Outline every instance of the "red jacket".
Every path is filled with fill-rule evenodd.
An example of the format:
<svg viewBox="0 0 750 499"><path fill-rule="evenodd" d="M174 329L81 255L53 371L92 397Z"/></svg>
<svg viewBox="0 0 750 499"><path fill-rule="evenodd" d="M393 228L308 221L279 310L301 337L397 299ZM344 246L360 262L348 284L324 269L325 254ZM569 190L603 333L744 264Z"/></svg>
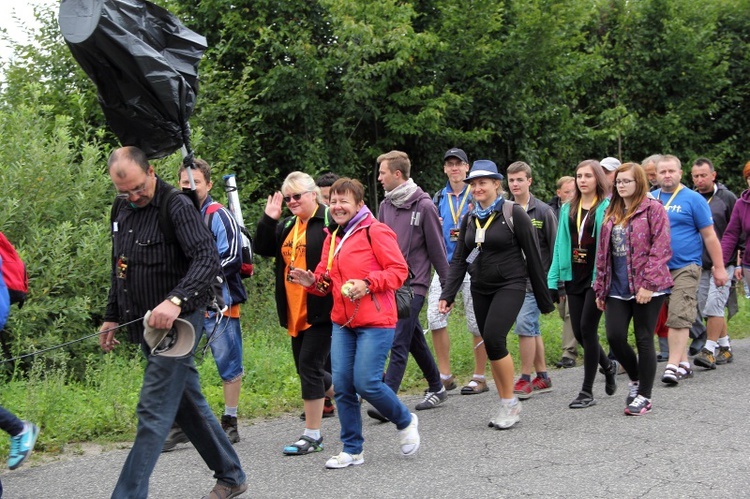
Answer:
<svg viewBox="0 0 750 499"><path fill-rule="evenodd" d="M395 328L397 320L397 313L395 301L395 290L401 287L408 275L408 268L400 249L394 232L386 225L376 220L370 214L360 222L335 255L329 273L332 282L327 291L333 295L333 307L330 318L334 323L352 328L362 327ZM370 294L361 299L357 309L357 303L341 295L341 287L349 279L366 279L370 282ZM316 285L326 272L331 244L336 248L344 235L340 229L333 244L330 233L324 241L320 262L315 270ZM311 293L319 295L327 294L318 290L315 284L306 290Z"/></svg>

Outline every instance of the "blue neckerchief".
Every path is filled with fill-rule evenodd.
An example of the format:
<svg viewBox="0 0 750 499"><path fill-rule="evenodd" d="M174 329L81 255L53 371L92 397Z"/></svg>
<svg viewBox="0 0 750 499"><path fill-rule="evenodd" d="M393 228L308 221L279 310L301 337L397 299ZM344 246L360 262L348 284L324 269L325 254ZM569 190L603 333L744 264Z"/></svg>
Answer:
<svg viewBox="0 0 750 499"><path fill-rule="evenodd" d="M481 209L479 203L477 202L473 211L472 214L481 220L487 219L497 206L504 199L499 195L494 202L486 209Z"/></svg>

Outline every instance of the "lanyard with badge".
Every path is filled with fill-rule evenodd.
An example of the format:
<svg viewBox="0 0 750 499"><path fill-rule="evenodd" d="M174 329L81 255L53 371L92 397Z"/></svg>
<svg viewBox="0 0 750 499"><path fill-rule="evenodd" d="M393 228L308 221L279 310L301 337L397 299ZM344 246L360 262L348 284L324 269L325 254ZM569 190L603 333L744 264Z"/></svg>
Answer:
<svg viewBox="0 0 750 499"><path fill-rule="evenodd" d="M485 224L481 226L479 219L475 217L474 220L476 225L475 240L476 246L471 252L466 259L466 262L469 264L473 263L480 253L482 244L485 240L486 231L492 222L497 212L493 212Z"/></svg>
<svg viewBox="0 0 750 499"><path fill-rule="evenodd" d="M337 248L335 245L336 237L339 227L337 227L331 235L327 264L325 272L315 284L316 288L319 292L326 293L331 283L330 271L334 257L343 242L343 238Z"/></svg>
<svg viewBox="0 0 750 499"><path fill-rule="evenodd" d="M580 200L578 205L576 222L578 234L578 244L576 248L573 248L572 257L572 263L579 264L586 264L588 256L588 249L582 248L581 243L585 230L586 221L596 205L598 199L595 195L589 209L582 219L582 207L584 201Z"/></svg>
<svg viewBox="0 0 750 499"><path fill-rule="evenodd" d="M454 204L452 199L455 195L457 201L460 194L455 194L448 193L448 200L452 218L454 225L449 231L449 237L451 242L456 242L458 239L460 231L459 226L459 219L469 195L469 189L465 188L464 194L463 198L458 205L457 210L454 208Z"/></svg>
<svg viewBox="0 0 750 499"><path fill-rule="evenodd" d="M681 183L664 206L666 210L671 204L683 186ZM661 197L661 192L660 194L660 199Z"/></svg>

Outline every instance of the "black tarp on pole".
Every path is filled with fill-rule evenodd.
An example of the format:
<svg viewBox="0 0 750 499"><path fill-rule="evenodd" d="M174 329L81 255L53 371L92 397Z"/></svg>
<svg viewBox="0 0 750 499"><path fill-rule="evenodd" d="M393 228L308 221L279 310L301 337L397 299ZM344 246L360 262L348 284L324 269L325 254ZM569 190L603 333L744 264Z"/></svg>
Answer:
<svg viewBox="0 0 750 499"><path fill-rule="evenodd" d="M100 103L108 123L123 145L138 146L150 159L165 157L184 146L188 155L192 154L189 141L189 119L194 109L198 88L198 65L206 46L205 38L188 29L168 11L145 0L62 0L59 13L59 22L62 33L75 59L97 86Z"/></svg>

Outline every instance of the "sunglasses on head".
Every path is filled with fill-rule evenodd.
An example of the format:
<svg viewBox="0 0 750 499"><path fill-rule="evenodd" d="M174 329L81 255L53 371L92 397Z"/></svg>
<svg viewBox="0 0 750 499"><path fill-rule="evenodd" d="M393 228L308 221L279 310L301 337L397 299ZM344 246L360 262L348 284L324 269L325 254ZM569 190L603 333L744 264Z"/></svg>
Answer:
<svg viewBox="0 0 750 499"><path fill-rule="evenodd" d="M287 203L289 203L292 199L296 201L299 201L303 195L312 191L304 191L306 192L293 194L289 196L283 196L283 201Z"/></svg>

